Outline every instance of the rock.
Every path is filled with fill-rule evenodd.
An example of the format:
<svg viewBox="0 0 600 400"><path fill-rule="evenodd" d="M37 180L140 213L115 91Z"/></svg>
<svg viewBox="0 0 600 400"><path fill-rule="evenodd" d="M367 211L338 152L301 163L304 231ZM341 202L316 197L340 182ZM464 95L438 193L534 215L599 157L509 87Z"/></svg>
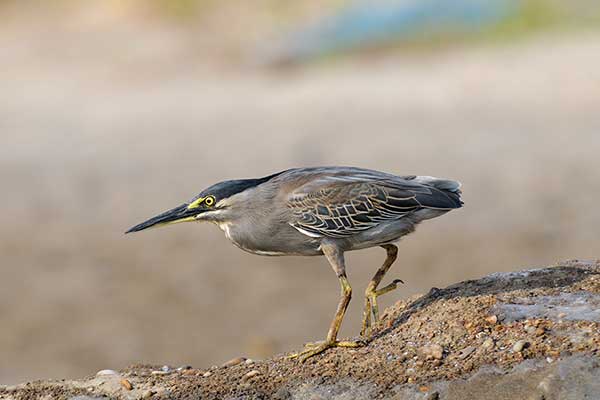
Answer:
<svg viewBox="0 0 600 400"><path fill-rule="evenodd" d="M527 341L523 340L519 340L513 345L512 350L514 352L521 352L524 348L528 346L529 343Z"/></svg>
<svg viewBox="0 0 600 400"><path fill-rule="evenodd" d="M428 345L421 347L419 351L421 355L425 360L434 359L440 360L443 356L443 347L437 344L430 344L432 345Z"/></svg>
<svg viewBox="0 0 600 400"><path fill-rule="evenodd" d="M171 372L167 371L159 370L158 370L151 371L151 374L154 375L167 375Z"/></svg>
<svg viewBox="0 0 600 400"><path fill-rule="evenodd" d="M122 379L121 378L120 383L122 387L129 391L133 389L133 387L130 381L126 379Z"/></svg>
<svg viewBox="0 0 600 400"><path fill-rule="evenodd" d="M492 315L485 318L486 322L492 325L495 325L497 323L498 319L499 318L495 315Z"/></svg>
<svg viewBox="0 0 600 400"><path fill-rule="evenodd" d="M158 379L147 366L134 366L123 371L123 376L136 376L131 390L124 390L121 375L115 371L81 380L61 381L40 381L8 388L14 391L9 394L6 387L0 387L0 397L69 399L79 393L119 400L131 400L143 398L172 399L200 398L219 399L273 398L280 400L300 399L365 400L376 398L387 400L429 400L531 399L596 398L600 390L600 332L597 328L596 302L600 296L600 263L571 262L550 268L489 275L481 279L462 282L427 294L400 301L386 310L392 325L379 331L366 347L354 352L340 348L327 351L302 364L280 356L254 363L250 360L235 359L237 367L182 371L178 374L169 368L158 368L158 374L172 373L165 379Z"/></svg>
<svg viewBox="0 0 600 400"><path fill-rule="evenodd" d="M242 357L236 357L238 358L234 358L222 364L222 367L229 367L234 366L246 361L246 358Z"/></svg>
<svg viewBox="0 0 600 400"><path fill-rule="evenodd" d="M459 359L463 360L473 353L476 349L474 346L469 346L460 351L459 358Z"/></svg>
<svg viewBox="0 0 600 400"><path fill-rule="evenodd" d="M481 347L486 350L490 350L494 348L495 347L495 343L493 339L489 338L488 338L482 343Z"/></svg>
<svg viewBox="0 0 600 400"><path fill-rule="evenodd" d="M242 379L242 382L246 382L255 377L261 374L260 371L256 370L252 370L245 374Z"/></svg>
<svg viewBox="0 0 600 400"><path fill-rule="evenodd" d="M116 371L108 369L104 369L106 370L101 370L96 373L97 376L117 375L120 374Z"/></svg>

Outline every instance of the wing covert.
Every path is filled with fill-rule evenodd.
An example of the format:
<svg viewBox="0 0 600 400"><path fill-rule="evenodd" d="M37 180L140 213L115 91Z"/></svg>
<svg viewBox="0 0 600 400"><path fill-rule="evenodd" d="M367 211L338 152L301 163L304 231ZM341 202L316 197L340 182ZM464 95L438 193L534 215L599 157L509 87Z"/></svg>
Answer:
<svg viewBox="0 0 600 400"><path fill-rule="evenodd" d="M340 184L327 185L319 190L306 193L293 193L288 200L288 206L292 211L294 221L290 224L301 232L310 236L319 237L323 236L337 238L347 237L376 226L382 222L399 219L422 207L417 197L419 193L426 194L427 188L414 188L410 190L388 187L380 183L370 182L357 182Z"/></svg>

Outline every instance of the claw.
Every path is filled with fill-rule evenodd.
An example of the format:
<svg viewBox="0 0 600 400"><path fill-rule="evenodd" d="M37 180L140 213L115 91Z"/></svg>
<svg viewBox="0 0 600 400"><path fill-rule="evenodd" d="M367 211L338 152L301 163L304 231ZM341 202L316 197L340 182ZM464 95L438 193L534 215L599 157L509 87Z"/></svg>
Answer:
<svg viewBox="0 0 600 400"><path fill-rule="evenodd" d="M366 342L363 340L359 340L355 341L339 341L331 342L323 341L325 342L308 343L305 345L305 349L301 352L292 354L287 357L289 359L293 359L298 358L301 363L303 363L308 359L323 352L328 349L333 347L354 348L365 346Z"/></svg>
<svg viewBox="0 0 600 400"><path fill-rule="evenodd" d="M366 337L370 332L373 325L379 321L379 308L377 302L377 298L382 295L396 289L399 283L405 284L401 279L394 279L390 284L380 289L368 288L365 294L365 302L363 318L363 323L360 335ZM372 322L371 319L371 313L372 315Z"/></svg>

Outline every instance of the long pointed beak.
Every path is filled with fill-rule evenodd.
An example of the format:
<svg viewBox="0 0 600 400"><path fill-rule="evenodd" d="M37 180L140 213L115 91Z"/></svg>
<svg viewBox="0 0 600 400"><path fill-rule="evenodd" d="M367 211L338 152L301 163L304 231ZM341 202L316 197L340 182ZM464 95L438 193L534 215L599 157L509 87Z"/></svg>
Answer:
<svg viewBox="0 0 600 400"><path fill-rule="evenodd" d="M137 232L152 227L156 227L183 222L194 221L198 214L202 213L202 211L197 209L188 209L188 204L183 204L179 206L158 215L129 229L126 233Z"/></svg>

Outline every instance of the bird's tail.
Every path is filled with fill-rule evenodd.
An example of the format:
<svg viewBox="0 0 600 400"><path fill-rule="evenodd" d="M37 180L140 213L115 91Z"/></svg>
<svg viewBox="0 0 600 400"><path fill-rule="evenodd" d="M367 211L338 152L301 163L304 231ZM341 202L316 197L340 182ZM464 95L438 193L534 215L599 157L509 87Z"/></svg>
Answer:
<svg viewBox="0 0 600 400"><path fill-rule="evenodd" d="M439 190L446 192L448 196L452 199L457 203L457 207L460 207L464 204L461 198L462 191L461 190L461 183L457 181L453 180L439 178L428 176L416 176L414 180L415 181L424 185L431 186Z"/></svg>

